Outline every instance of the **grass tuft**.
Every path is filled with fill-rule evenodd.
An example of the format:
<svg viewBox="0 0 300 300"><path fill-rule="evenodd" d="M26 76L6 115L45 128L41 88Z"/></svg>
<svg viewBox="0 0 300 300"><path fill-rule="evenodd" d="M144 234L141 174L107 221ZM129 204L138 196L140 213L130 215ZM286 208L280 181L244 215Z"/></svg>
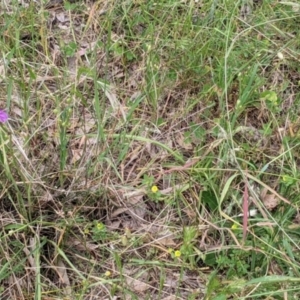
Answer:
<svg viewBox="0 0 300 300"><path fill-rule="evenodd" d="M299 247L299 128L299 5L293 2L255 1L181 1L177 0L147 1L77 1L21 2L11 0L0 3L0 240L0 299L7 299L234 299L295 299L300 296L299 281L300 266Z"/></svg>

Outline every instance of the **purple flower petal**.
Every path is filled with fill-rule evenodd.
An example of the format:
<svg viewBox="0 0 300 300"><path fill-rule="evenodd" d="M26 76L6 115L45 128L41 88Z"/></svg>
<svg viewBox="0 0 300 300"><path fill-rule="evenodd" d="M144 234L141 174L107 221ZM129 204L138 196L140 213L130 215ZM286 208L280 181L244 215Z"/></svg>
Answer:
<svg viewBox="0 0 300 300"><path fill-rule="evenodd" d="M1 110L0 111L0 122L3 123L7 121L8 119L8 115L5 111Z"/></svg>

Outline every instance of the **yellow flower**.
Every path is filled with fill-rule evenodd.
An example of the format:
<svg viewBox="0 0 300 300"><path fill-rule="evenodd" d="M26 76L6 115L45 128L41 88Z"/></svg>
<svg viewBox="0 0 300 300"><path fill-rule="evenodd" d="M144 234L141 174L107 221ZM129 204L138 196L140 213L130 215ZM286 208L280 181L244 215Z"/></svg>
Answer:
<svg viewBox="0 0 300 300"><path fill-rule="evenodd" d="M110 277L111 276L111 272L110 271L106 271L104 275L106 276L104 277Z"/></svg>
<svg viewBox="0 0 300 300"><path fill-rule="evenodd" d="M294 182L294 178L290 176L286 175L283 175L282 179L284 183L285 182L289 184L293 183Z"/></svg>
<svg viewBox="0 0 300 300"><path fill-rule="evenodd" d="M231 227L232 230L235 230L239 228L238 224L234 223Z"/></svg>
<svg viewBox="0 0 300 300"><path fill-rule="evenodd" d="M158 191L158 187L155 185L151 187L152 194L153 193L157 193Z"/></svg>
<svg viewBox="0 0 300 300"><path fill-rule="evenodd" d="M181 251L180 250L176 250L174 254L174 256L179 258L181 255Z"/></svg>
<svg viewBox="0 0 300 300"><path fill-rule="evenodd" d="M85 228L84 230L84 234L89 234L90 231L89 228Z"/></svg>
<svg viewBox="0 0 300 300"><path fill-rule="evenodd" d="M99 230L103 230L104 228L104 224L102 223L97 223L97 229Z"/></svg>

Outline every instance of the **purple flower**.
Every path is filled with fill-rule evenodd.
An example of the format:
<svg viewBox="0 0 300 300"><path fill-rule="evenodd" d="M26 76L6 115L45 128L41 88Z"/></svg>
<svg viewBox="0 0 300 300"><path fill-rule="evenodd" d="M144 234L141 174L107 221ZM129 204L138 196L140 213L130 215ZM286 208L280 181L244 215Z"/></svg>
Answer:
<svg viewBox="0 0 300 300"><path fill-rule="evenodd" d="M8 119L8 115L5 111L1 110L0 111L0 122L3 123L7 121Z"/></svg>

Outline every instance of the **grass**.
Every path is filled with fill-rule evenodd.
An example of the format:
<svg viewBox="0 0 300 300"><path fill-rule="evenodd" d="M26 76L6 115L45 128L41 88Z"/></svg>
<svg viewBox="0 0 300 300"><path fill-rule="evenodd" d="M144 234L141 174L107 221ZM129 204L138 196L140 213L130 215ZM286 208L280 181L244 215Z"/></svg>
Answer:
<svg viewBox="0 0 300 300"><path fill-rule="evenodd" d="M185 1L173 0L151 1L46 2L25 4L13 0L1 2L0 67L0 108L9 112L10 120L0 126L1 241L0 246L0 299L215 299L295 299L300 296L299 215L299 115L299 4L290 2L264 1ZM247 209L253 210L253 216L246 217Z"/></svg>

